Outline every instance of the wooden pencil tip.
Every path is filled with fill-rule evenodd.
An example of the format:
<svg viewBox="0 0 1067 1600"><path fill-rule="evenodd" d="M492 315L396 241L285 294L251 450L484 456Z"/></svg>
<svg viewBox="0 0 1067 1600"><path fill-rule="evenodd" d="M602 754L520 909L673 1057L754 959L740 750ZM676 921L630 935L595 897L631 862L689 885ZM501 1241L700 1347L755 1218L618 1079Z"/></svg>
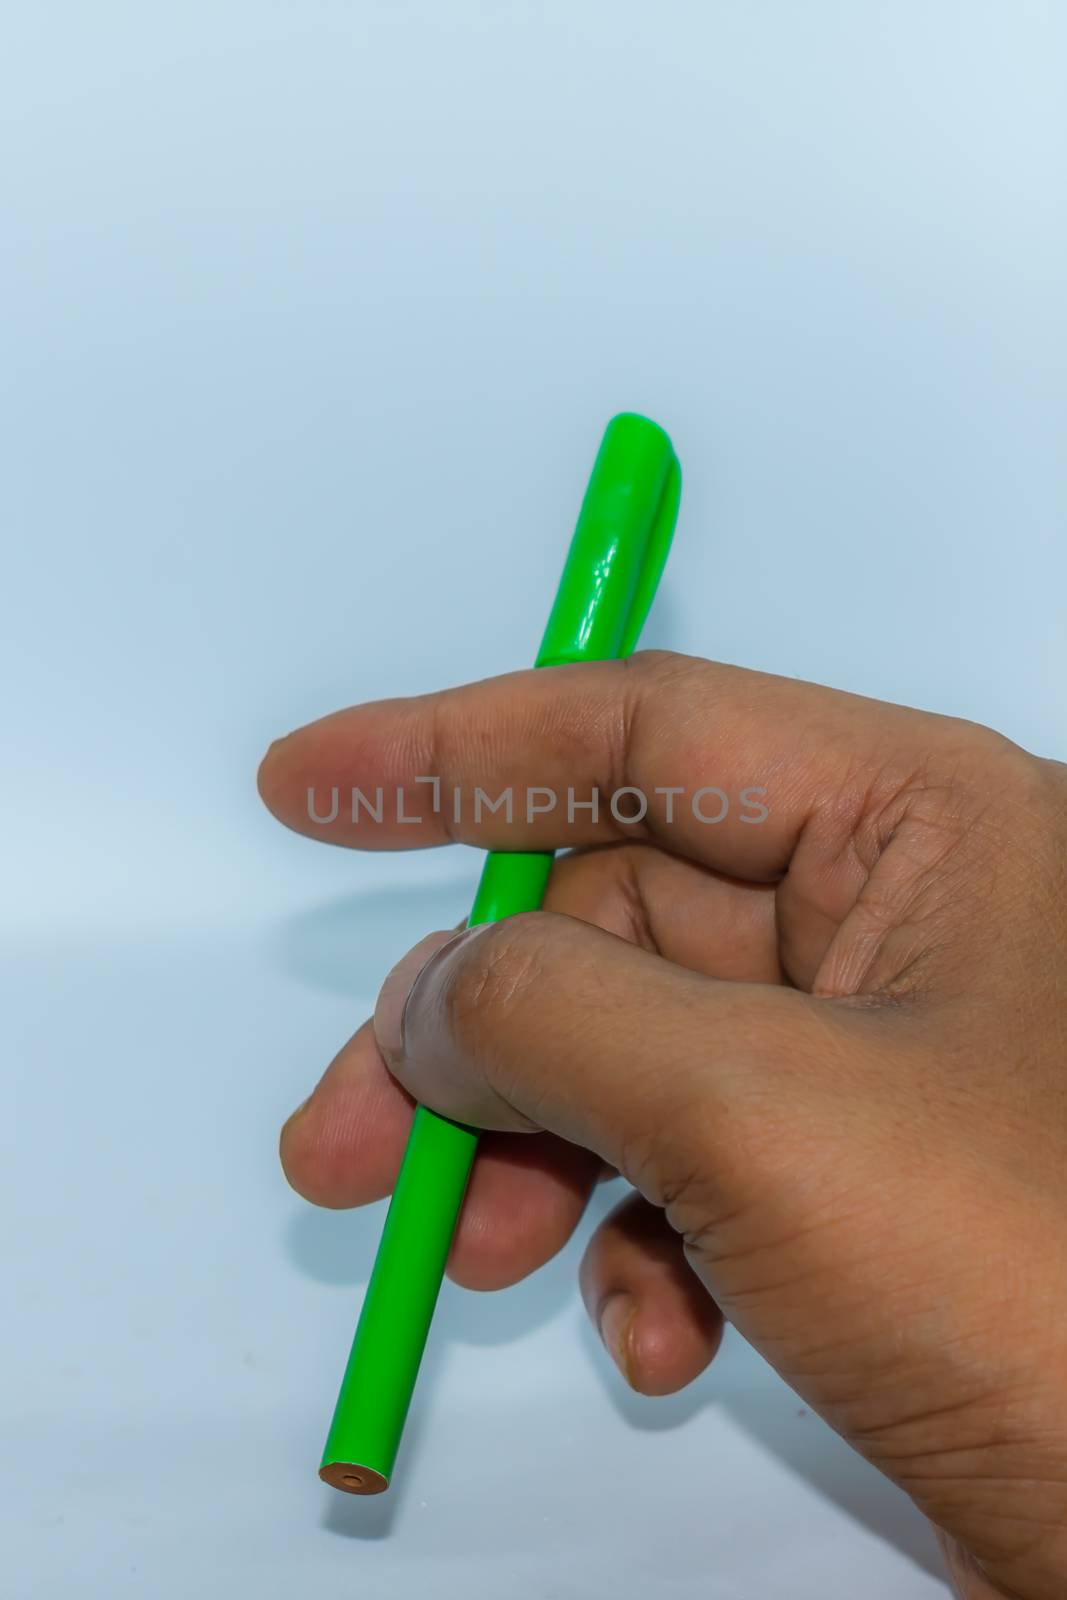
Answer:
<svg viewBox="0 0 1067 1600"><path fill-rule="evenodd" d="M383 1492L389 1487L389 1479L369 1467L357 1463L331 1462L320 1467L319 1476L322 1481L343 1492L359 1495L371 1495Z"/></svg>

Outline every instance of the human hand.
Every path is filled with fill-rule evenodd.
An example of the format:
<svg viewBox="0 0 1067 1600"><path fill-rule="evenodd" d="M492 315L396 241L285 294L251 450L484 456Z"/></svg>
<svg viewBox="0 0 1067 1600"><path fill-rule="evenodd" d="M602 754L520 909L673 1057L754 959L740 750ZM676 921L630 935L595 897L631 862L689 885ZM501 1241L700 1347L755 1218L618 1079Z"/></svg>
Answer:
<svg viewBox="0 0 1067 1600"><path fill-rule="evenodd" d="M293 1187L321 1205L362 1205L389 1192L414 1100L485 1129L450 1259L450 1275L473 1288L501 1287L533 1270L566 1242L598 1177L616 1168L634 1188L591 1239L581 1270L582 1295L628 1382L650 1394L688 1383L715 1354L724 1315L849 1442L904 1489L943 1532L960 1595L1052 1600L1067 1589L1067 771L977 726L696 660L650 652L624 662L527 672L434 696L366 705L324 719L273 745L260 770L261 793L276 816L301 832L362 848L393 849L461 839L484 848L579 848L556 861L544 912L423 942L389 976L376 1009L282 1132L282 1160ZM648 798L648 815L634 824L584 811L472 818L471 795L536 786L585 800L594 784L605 798L629 785ZM349 817L349 792L381 786L417 823ZM730 801L721 822L701 821L688 797L714 784ZM334 823L311 821L306 791L345 796ZM756 824L738 797L759 788L768 815ZM425 775L439 776L444 803L434 812ZM457 786L466 799L457 824L449 797Z"/></svg>

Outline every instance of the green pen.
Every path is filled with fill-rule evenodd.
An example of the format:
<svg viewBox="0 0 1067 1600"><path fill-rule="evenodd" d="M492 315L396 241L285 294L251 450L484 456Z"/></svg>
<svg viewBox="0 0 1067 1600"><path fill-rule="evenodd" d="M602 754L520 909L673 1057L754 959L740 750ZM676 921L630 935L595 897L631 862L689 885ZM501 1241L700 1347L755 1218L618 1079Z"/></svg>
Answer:
<svg viewBox="0 0 1067 1600"><path fill-rule="evenodd" d="M478 1131L418 1106L372 1270L320 1468L319 1477L337 1489L358 1494L375 1494L388 1488L478 1140ZM600 445L535 666L544 667L626 656L635 648L668 555L679 504L681 478L679 465L667 433L645 417L625 412L610 420ZM468 927L539 909L549 880L553 852L491 852L486 858Z"/></svg>

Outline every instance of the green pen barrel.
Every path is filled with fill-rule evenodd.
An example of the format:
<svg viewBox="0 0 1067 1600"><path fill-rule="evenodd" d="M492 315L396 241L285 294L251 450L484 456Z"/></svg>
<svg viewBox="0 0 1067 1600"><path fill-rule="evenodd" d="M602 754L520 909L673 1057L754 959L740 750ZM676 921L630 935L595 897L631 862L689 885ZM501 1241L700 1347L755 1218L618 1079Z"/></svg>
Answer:
<svg viewBox="0 0 1067 1600"><path fill-rule="evenodd" d="M444 1273L445 1265L477 1146L478 1132L419 1106L416 1112L365 1297L320 1468L320 1477L335 1488L370 1495L388 1487ZM634 649L668 555L679 503L681 473L668 436L650 420L627 412L612 419L605 432L581 508L560 584L535 664L542 667L621 656ZM552 852L491 852L486 860L468 924L472 926L540 908L551 871Z"/></svg>
<svg viewBox="0 0 1067 1600"><path fill-rule="evenodd" d="M419 1106L416 1110L363 1305L320 1468L322 1480L351 1493L378 1493L388 1486L443 1277L447 1257L477 1145L478 1132ZM469 921L471 927L540 907L553 861L551 852L488 854Z"/></svg>

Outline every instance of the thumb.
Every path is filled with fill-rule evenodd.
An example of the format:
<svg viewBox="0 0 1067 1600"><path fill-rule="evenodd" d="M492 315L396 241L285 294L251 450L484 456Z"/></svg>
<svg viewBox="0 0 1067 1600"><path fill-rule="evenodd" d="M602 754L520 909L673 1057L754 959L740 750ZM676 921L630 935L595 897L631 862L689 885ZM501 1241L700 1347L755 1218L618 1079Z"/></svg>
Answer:
<svg viewBox="0 0 1067 1600"><path fill-rule="evenodd" d="M444 1115L478 1127L512 1131L546 1130L598 1153L655 1204L669 1206L683 1184L706 1191L712 1183L732 1210L753 1178L752 1141L782 1123L782 1095L789 1096L791 1114L841 1048L827 1049L837 1024L822 1015L828 1004L785 987L717 981L685 970L592 925L558 914L530 913L452 935L432 934L400 962L383 985L373 1025L389 1070L417 1100Z"/></svg>

